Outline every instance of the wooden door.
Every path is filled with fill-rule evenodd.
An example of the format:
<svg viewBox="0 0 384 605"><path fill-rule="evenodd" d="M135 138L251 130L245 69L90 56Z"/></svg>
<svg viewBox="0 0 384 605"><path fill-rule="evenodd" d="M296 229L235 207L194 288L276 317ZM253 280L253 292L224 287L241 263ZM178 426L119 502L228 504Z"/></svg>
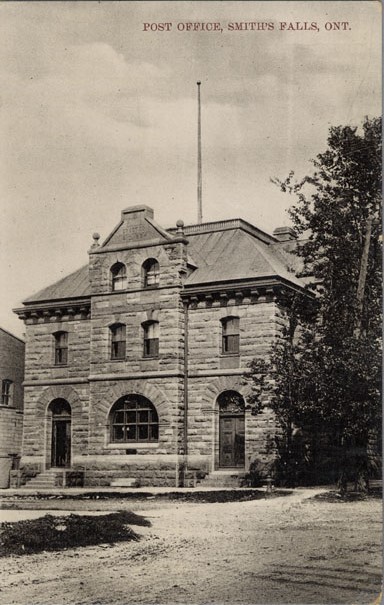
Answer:
<svg viewBox="0 0 384 605"><path fill-rule="evenodd" d="M219 436L219 441L220 459L219 461L220 467L226 467L230 468L239 467L244 467L245 459L245 435L244 416L239 415L237 416L224 416L220 417Z"/></svg>
<svg viewBox="0 0 384 605"><path fill-rule="evenodd" d="M71 421L68 419L53 419L52 426L52 449L51 464L55 467L70 467L71 440Z"/></svg>

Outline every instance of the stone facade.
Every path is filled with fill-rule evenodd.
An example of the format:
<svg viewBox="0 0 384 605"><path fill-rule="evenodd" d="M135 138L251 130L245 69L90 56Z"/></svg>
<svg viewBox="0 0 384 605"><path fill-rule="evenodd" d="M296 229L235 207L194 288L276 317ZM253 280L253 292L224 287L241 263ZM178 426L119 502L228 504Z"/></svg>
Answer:
<svg viewBox="0 0 384 605"><path fill-rule="evenodd" d="M0 487L8 487L10 469L17 464L17 459L20 455L21 450L23 412L23 387L25 342L0 328L0 381L2 389L0 404Z"/></svg>
<svg viewBox="0 0 384 605"><path fill-rule="evenodd" d="M269 444L277 427L267 404L262 415L253 416L247 403L248 389L243 377L252 358L266 355L285 322L284 293L290 289L301 289L302 285L285 267L282 242L239 220L185 227L180 220L176 228L165 230L154 222L152 210L144 205L123 210L120 223L100 247L98 233L90 250L89 265L25 301L23 308L16 311L26 323L25 413L22 464L27 477L56 466L83 472L85 485L111 485L116 480L137 478L141 485L184 485L220 469L243 474L253 459L271 456ZM225 397L236 403L237 409L226 408ZM237 266L232 249L238 253Z"/></svg>

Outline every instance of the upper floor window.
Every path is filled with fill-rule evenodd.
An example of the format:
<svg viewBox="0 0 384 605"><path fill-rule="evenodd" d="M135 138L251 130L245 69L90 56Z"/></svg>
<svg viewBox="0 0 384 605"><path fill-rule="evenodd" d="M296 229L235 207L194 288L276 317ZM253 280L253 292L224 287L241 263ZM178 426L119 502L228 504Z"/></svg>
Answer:
<svg viewBox="0 0 384 605"><path fill-rule="evenodd" d="M111 337L111 359L125 359L126 351L126 325L118 323L120 324L115 324L110 327Z"/></svg>
<svg viewBox="0 0 384 605"><path fill-rule="evenodd" d="M2 379L2 397L1 401L2 405L11 405L12 386L13 385L12 381L8 379L4 379L3 381Z"/></svg>
<svg viewBox="0 0 384 605"><path fill-rule="evenodd" d="M123 263L117 262L112 266L110 271L111 273L111 287L112 291L117 291L126 289L127 285L126 267Z"/></svg>
<svg viewBox="0 0 384 605"><path fill-rule="evenodd" d="M144 288L157 286L159 283L159 264L156 259L152 258L145 261L142 266L142 274L143 286Z"/></svg>
<svg viewBox="0 0 384 605"><path fill-rule="evenodd" d="M144 348L143 353L144 357L158 357L159 351L159 323L156 321L149 321L142 324L144 333Z"/></svg>
<svg viewBox="0 0 384 605"><path fill-rule="evenodd" d="M230 354L234 355L239 353L239 321L240 321L238 317L228 317L221 320L222 326L222 354Z"/></svg>
<svg viewBox="0 0 384 605"><path fill-rule="evenodd" d="M55 344L55 365L67 365L68 361L68 333L64 331L59 331L54 334Z"/></svg>

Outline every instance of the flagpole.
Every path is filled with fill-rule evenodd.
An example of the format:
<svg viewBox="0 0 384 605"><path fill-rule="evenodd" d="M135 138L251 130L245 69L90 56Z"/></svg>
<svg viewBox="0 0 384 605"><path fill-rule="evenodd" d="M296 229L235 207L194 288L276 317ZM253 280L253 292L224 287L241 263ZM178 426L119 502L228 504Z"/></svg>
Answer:
<svg viewBox="0 0 384 605"><path fill-rule="evenodd" d="M202 163L201 140L201 105L200 88L201 82L199 81L197 82L198 90L198 138L197 161L197 192L198 214L198 224L202 224Z"/></svg>

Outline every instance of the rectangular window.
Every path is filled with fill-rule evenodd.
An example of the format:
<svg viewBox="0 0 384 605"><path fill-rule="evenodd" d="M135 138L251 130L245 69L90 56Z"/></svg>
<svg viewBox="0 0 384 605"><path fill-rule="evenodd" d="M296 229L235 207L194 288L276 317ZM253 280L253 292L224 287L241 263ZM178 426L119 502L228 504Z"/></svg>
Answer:
<svg viewBox="0 0 384 605"><path fill-rule="evenodd" d="M54 335L55 339L55 365L67 365L68 361L68 332L59 332Z"/></svg>
<svg viewBox="0 0 384 605"><path fill-rule="evenodd" d="M122 324L111 326L111 359L125 359L126 353L126 326Z"/></svg>
<svg viewBox="0 0 384 605"><path fill-rule="evenodd" d="M159 339L145 339L144 342L144 357L158 357L159 347Z"/></svg>
<svg viewBox="0 0 384 605"><path fill-rule="evenodd" d="M2 405L7 406L11 404L12 381L8 379L4 379L6 380L2 380Z"/></svg>
<svg viewBox="0 0 384 605"><path fill-rule="evenodd" d="M143 325L144 331L144 348L143 353L144 357L158 357L159 353L159 326L158 322L152 322Z"/></svg>
<svg viewBox="0 0 384 605"><path fill-rule="evenodd" d="M222 354L230 354L234 355L239 354L239 318L229 318L222 320Z"/></svg>

